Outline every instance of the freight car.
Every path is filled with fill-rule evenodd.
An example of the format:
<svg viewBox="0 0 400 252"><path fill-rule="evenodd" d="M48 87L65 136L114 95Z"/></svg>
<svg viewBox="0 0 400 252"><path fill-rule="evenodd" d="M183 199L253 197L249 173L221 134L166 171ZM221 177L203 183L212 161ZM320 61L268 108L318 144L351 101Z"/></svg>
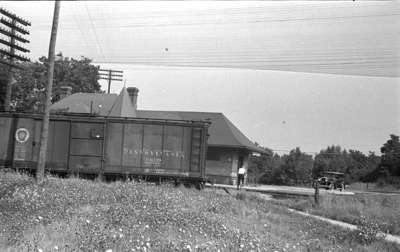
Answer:
<svg viewBox="0 0 400 252"><path fill-rule="evenodd" d="M108 177L117 176L139 176L157 178L172 178L177 181L196 183L201 186L205 181L205 160L209 122L205 121L193 121L135 118L104 117L74 114L65 114L63 115L51 115L50 119L46 169L52 173L67 174L82 174ZM36 167L38 156L41 125L41 115L10 113L0 113L0 166L34 171Z"/></svg>

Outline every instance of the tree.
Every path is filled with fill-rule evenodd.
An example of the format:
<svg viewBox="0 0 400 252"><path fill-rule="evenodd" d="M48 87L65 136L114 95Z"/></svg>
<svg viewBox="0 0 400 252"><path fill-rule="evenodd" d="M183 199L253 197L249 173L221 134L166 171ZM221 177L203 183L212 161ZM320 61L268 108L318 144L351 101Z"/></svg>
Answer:
<svg viewBox="0 0 400 252"><path fill-rule="evenodd" d="M368 182L368 175L377 168L380 161L380 157L376 156L374 152L370 152L368 156L359 151L355 150L349 150L349 162L346 169L346 173L348 181L352 182L357 181Z"/></svg>
<svg viewBox="0 0 400 252"><path fill-rule="evenodd" d="M13 85L11 105L14 111L35 112L42 112L45 92L45 85L46 83L48 59L45 57L41 57L38 61L32 62L24 63L25 69L16 72L15 77L16 83ZM52 93L51 102L54 103L60 99L60 86L68 86L72 87L72 93L81 92L91 93L98 92L102 92L100 84L98 82L98 68L92 64L91 65L92 60L82 56L82 57L78 59L63 57L62 53L56 55L54 70L54 84L52 88ZM5 68L0 68L0 75L3 70Z"/></svg>
<svg viewBox="0 0 400 252"><path fill-rule="evenodd" d="M317 178L323 175L324 171L334 171L341 172L345 173L349 162L349 159L347 151L342 149L340 146L336 146L332 145L327 147L327 149L320 150L320 153L315 156L313 171L313 178Z"/></svg>
<svg viewBox="0 0 400 252"><path fill-rule="evenodd" d="M345 179L346 183L358 181L362 181L366 182L371 180L371 174L377 167L380 161L380 157L376 155L371 151L368 156L361 152L357 150L351 150L347 151L339 146L330 146L325 149L321 150L320 153L315 156L313 171L313 177L316 178L321 177L325 171L330 171L343 172L345 175Z"/></svg>
<svg viewBox="0 0 400 252"><path fill-rule="evenodd" d="M301 151L299 147L295 149L290 151L289 155L283 155L283 163L280 167L281 172L281 179L284 184L292 185L299 184L304 184L310 182L313 165L313 159L311 155L306 154Z"/></svg>
<svg viewBox="0 0 400 252"><path fill-rule="evenodd" d="M9 69L10 69L8 65L0 63L0 111L5 111L6 108L5 103L7 90ZM7 60L4 55L1 55L0 53L0 59L5 60Z"/></svg>
<svg viewBox="0 0 400 252"><path fill-rule="evenodd" d="M313 164L313 160L312 156L304 153L298 148L290 151L288 155L279 156L278 154L270 155L266 156L261 162L257 164L261 167L260 170L263 170L263 174L258 181L259 183L268 184L293 185L297 185L307 183L310 181Z"/></svg>
<svg viewBox="0 0 400 252"><path fill-rule="evenodd" d="M267 153L268 154L264 154L257 156L251 156L249 160L249 167L247 172L248 178L248 180L253 182L258 183L260 178L267 172L271 166L270 167L270 162L272 155L273 157L273 152L267 148L264 148ZM257 143L256 144L256 146L260 146Z"/></svg>
<svg viewBox="0 0 400 252"><path fill-rule="evenodd" d="M381 147L381 151L382 155L381 158L381 162L378 168L382 171L387 171L389 175L394 176L400 176L400 145L399 136L392 134L391 134L389 140Z"/></svg>

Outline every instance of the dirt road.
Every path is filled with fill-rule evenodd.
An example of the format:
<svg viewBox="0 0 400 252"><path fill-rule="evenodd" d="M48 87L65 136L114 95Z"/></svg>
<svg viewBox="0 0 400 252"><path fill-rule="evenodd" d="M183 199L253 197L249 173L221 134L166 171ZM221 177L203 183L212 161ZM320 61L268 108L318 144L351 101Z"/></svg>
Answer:
<svg viewBox="0 0 400 252"><path fill-rule="evenodd" d="M241 187L241 190L244 190L264 193L277 194L289 195L300 196L311 196L315 194L315 189L313 188L287 186L267 185L258 185L256 186L247 186ZM320 194L324 194L347 195L354 195L354 192L349 191L345 191L331 190L320 189ZM236 189L238 187L231 185L226 185L216 184L212 185L208 184L206 186L212 187L232 189Z"/></svg>

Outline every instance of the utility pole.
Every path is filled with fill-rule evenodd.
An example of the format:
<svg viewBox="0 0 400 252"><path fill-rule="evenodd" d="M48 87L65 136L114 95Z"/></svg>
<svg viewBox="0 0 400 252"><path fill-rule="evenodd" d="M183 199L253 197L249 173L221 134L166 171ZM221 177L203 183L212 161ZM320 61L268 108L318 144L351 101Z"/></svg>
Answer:
<svg viewBox="0 0 400 252"><path fill-rule="evenodd" d="M55 50L56 41L58 25L59 18L60 4L60 0L55 1L52 27L50 40L48 57L49 63L47 69L47 73L48 77L47 81L46 94L44 106L44 114L43 116L41 133L39 154L37 167L36 174L36 179L39 184L43 182L45 168L47 147L48 135L49 123L50 109L52 90L54 70Z"/></svg>
<svg viewBox="0 0 400 252"><path fill-rule="evenodd" d="M30 42L20 35L29 35L29 31L27 31L23 26L30 26L31 23L19 17L14 14L9 12L2 8L0 8L0 13L5 16L0 18L0 23L8 28L0 27L0 33L4 35L8 38L8 40L0 39L0 44L6 45L9 49L8 50L0 49L0 54L4 57L0 57L0 63L8 66L9 68L6 84L6 87L2 86L0 92L0 111L10 111L11 92L12 88L13 70L15 68L22 69L22 67L16 64L15 60L24 61L29 61L29 59L20 55L16 54L15 50L25 53L30 52L29 50L17 44L16 41L18 41L21 43L28 43ZM8 60L3 59L8 57Z"/></svg>
<svg viewBox="0 0 400 252"><path fill-rule="evenodd" d="M123 71L115 70L108 69L110 70L103 69L99 69L99 73L100 79L103 79L108 80L108 94L110 93L110 89L111 83L112 80L117 81L122 81L123 74L122 76ZM121 78L118 78L119 77Z"/></svg>

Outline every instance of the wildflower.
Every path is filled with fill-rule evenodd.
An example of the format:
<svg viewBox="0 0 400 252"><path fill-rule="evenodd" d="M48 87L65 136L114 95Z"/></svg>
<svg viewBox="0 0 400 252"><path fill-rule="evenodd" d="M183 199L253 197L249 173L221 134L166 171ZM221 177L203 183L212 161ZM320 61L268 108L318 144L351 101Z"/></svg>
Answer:
<svg viewBox="0 0 400 252"><path fill-rule="evenodd" d="M104 252L112 252L112 249L108 249Z"/></svg>
<svg viewBox="0 0 400 252"><path fill-rule="evenodd" d="M55 248L53 249L58 250L58 246L57 245L53 247Z"/></svg>
<svg viewBox="0 0 400 252"><path fill-rule="evenodd" d="M90 222L90 220L86 220L86 223L89 224Z"/></svg>
<svg viewBox="0 0 400 252"><path fill-rule="evenodd" d="M43 250L39 248L38 247L38 252L43 252Z"/></svg>

